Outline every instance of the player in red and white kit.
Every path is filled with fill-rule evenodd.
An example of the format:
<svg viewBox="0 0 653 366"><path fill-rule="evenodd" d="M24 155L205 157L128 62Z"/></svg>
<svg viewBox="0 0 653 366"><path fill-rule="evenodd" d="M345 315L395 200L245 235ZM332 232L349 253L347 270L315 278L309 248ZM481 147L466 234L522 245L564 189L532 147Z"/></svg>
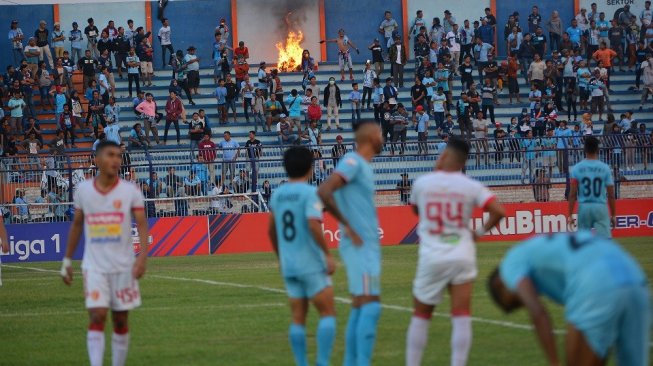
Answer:
<svg viewBox="0 0 653 366"><path fill-rule="evenodd" d="M407 334L406 349L406 366L420 365L424 349L426 345L429 325L433 310L442 300L444 290L448 290L451 298L452 332L451 344L452 352L451 366L461 366L466 364L472 340L471 323L471 304L472 286L477 274L475 240L496 225L504 215L504 209L496 200L494 194L479 182L468 177L462 173L469 153L469 146L466 142L451 138L446 148L437 161L435 171L421 176L414 182L410 200L415 213L419 215L418 234L420 238L419 254L416 275L413 285L414 311ZM470 231L470 221L474 207L481 207L490 214L483 227L475 232Z"/></svg>
<svg viewBox="0 0 653 366"><path fill-rule="evenodd" d="M68 239L68 244L61 271L64 282L68 285L72 284L73 274L71 259L79 242L82 231L84 228L85 244L82 265L86 303L90 319L87 337L87 345L91 366L102 365L105 345L104 328L109 308L112 312L113 327L112 346L112 365L117 366L125 364L129 342L128 325L128 311L138 307L141 303L138 279L144 275L146 268L148 241L148 227L144 209L144 200L140 189L135 185L119 178L122 160L120 145L110 141L105 141L98 144L96 151L96 163L100 173L96 178L81 182L75 191L74 200L75 213ZM136 222L141 246L141 254L135 259L132 238L132 220Z"/></svg>

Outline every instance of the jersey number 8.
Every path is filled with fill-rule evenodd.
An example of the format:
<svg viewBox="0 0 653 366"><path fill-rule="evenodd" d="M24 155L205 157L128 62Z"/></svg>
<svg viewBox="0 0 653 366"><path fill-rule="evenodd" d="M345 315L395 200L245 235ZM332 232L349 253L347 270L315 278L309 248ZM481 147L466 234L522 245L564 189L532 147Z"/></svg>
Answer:
<svg viewBox="0 0 653 366"><path fill-rule="evenodd" d="M294 223L294 214L290 211L284 211L282 218L282 234L284 239L288 242L293 241L296 235L296 229Z"/></svg>

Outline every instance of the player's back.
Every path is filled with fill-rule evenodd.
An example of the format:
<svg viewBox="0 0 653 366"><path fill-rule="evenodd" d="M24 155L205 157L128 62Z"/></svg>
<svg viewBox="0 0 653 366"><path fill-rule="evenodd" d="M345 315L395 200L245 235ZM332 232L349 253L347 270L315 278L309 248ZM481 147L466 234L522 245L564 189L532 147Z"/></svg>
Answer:
<svg viewBox="0 0 653 366"><path fill-rule="evenodd" d="M82 265L82 269L105 273L114 273L130 271L135 259L132 237L133 210L143 210L144 206L142 192L132 183L119 179L109 191L102 193L95 187L95 179L82 181L75 191L74 200L75 209L81 209L84 215L84 221L85 246Z"/></svg>
<svg viewBox="0 0 653 366"><path fill-rule="evenodd" d="M475 260L475 248L472 234L469 228L469 223L475 207L485 207L495 196L484 186L479 182L466 176L460 172L452 172L436 171L422 176L414 182L410 202L418 207L420 217L418 227L418 232L420 239L420 253L433 253L451 259L464 259Z"/></svg>
<svg viewBox="0 0 653 366"><path fill-rule="evenodd" d="M365 245L378 246L379 242L378 229L378 222L375 204L374 205L375 184L373 171L369 163L361 156L355 152L350 152L343 156L336 168L334 173L338 174L346 180L347 184L337 190L334 194L335 199L340 211L345 217L352 227L363 240ZM341 244L347 242L347 240L342 240Z"/></svg>
<svg viewBox="0 0 653 366"><path fill-rule="evenodd" d="M581 203L607 203L607 191L606 187L614 185L614 181L610 167L606 164L598 160L592 159L585 159L572 167L571 172L571 178L577 182L578 186L578 201Z"/></svg>
<svg viewBox="0 0 653 366"><path fill-rule="evenodd" d="M308 273L322 272L326 270L326 263L324 254L313 238L308 226L308 219L321 219L323 206L317 195L316 188L305 183L290 182L282 185L273 192L270 202L275 221L275 225L279 247L279 256L282 273L286 277L296 276Z"/></svg>

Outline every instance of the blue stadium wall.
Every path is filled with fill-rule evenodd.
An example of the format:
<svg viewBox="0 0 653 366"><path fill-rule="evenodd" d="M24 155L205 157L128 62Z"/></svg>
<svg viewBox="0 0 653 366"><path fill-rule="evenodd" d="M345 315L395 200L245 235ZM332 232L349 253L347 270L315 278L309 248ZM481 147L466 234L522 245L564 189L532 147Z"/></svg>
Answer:
<svg viewBox="0 0 653 366"><path fill-rule="evenodd" d="M486 1L480 1L478 8L468 9L469 13L464 14L453 4L434 2L432 6L421 0L407 0L408 15L402 14L402 0L362 0L351 2L344 2L340 0L324 0L325 30L327 38L336 38L338 29L344 28L349 36L361 50L360 54L353 53L352 57L355 62L361 62L371 57L367 47L375 37L382 37L377 31L385 10L390 10L403 31L404 17L411 23L414 17L414 8L422 8L426 12L440 17L444 9L451 8L460 23L465 18L473 19L483 14L482 7L488 5ZM170 1L165 10L165 16L170 19L173 29L173 47L184 50L191 45L196 46L204 68L210 64L213 30L217 25L220 18L225 18L229 24L233 25L231 0L194 0L192 1ZM0 35L4 41L0 42L0 60L11 60L10 45L6 37L12 19L20 19L20 26L27 35L32 35L37 28L39 20L46 20L50 28L54 21L53 5L11 5L0 7L0 23L5 29ZM525 24L533 2L526 2L518 0L497 0L496 5L496 15L499 23L497 28L499 55L505 55L505 43L502 39L503 26L509 15L516 11L520 13L521 23ZM574 0L539 2L542 16L547 20L554 9L558 10L564 22L568 22L573 16ZM152 31L155 35L161 25L157 17L157 1L152 1L151 6ZM262 6L262 12L238 21L238 28L246 27L259 17L270 17ZM153 36L153 43L155 50L155 66L158 70L161 65L161 51L158 39ZM327 61L337 62L337 48L335 44L327 44ZM256 48L254 39L245 39L251 49ZM67 32L71 27L64 23L63 28ZM305 46L317 48L319 46L310 44ZM84 19L94 14L83 14ZM80 24L83 28L84 20L80 18ZM9 63L5 62L0 66L4 68Z"/></svg>
<svg viewBox="0 0 653 366"><path fill-rule="evenodd" d="M26 5L18 6L13 5L9 6L0 6L0 40L0 60L5 61L0 63L3 73L7 70L4 68L12 62L11 44L8 39L8 33L10 29L11 20L19 20L19 26L22 30L27 38L33 36L36 29L38 29L40 20L45 20L51 30L54 22L53 5Z"/></svg>

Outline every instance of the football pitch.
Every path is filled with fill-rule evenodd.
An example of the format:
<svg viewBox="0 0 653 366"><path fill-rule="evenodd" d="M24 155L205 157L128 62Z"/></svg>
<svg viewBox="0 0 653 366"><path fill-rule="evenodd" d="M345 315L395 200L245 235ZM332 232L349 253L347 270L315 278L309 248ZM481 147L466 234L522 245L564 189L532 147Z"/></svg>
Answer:
<svg viewBox="0 0 653 366"><path fill-rule="evenodd" d="M140 308L130 313L130 345L127 365L293 365L292 356L287 339L287 333L290 317L276 259L273 254L244 254L195 257L150 258L146 277L140 282L143 304ZM65 286L58 276L60 263L4 264L2 269L4 287L0 287L0 365L77 365L88 364L86 349L87 316L84 309L81 275L76 261L74 285L70 288ZM524 310L507 317L491 303L484 281L511 244L507 243L483 243L478 246L479 277L475 285L473 303L473 343L468 365L546 365ZM374 355L374 365L402 365L404 361L405 335L412 311L411 290L417 255L417 245L383 247L382 301L383 307ZM449 365L450 322L447 296L432 320L423 365ZM344 333L349 310L345 271L340 262L333 278L337 301L337 334L332 361L333 366L342 364ZM653 238L630 238L618 240L640 263L649 278L653 278ZM316 312L311 309L307 326L309 359L314 364ZM565 332L562 307L548 304L559 335ZM108 324L105 364L110 364L110 324ZM563 338L559 336L558 343L561 351Z"/></svg>

